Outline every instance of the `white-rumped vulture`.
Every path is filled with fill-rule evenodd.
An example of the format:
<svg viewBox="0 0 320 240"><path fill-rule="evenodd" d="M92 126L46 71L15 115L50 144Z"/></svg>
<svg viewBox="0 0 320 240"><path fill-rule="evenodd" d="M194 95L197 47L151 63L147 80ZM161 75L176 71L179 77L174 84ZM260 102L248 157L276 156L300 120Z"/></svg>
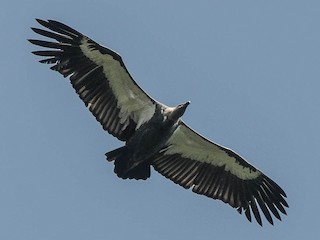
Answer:
<svg viewBox="0 0 320 240"><path fill-rule="evenodd" d="M70 76L70 81L77 94L106 131L125 143L125 146L106 153L107 161L114 161L114 170L118 177L125 179L146 179L150 177L150 166L167 178L187 189L191 187L193 192L215 199L219 199L237 209L239 213L244 212L248 220L251 221L251 210L258 223L262 226L261 211L268 221L273 224L272 214L281 221L280 212L286 214L285 207L288 207L285 192L272 180L233 151L215 143L198 134L180 119L190 102L184 103L172 108L165 105L153 99L140 88L128 71L120 55L108 48L102 46L86 36L64 24L53 20L46 21L37 19L38 23L47 29L32 28L33 32L56 41L28 40L34 44L48 49L32 52L36 55L46 57L40 63L53 64L51 69L59 72L65 77Z"/></svg>

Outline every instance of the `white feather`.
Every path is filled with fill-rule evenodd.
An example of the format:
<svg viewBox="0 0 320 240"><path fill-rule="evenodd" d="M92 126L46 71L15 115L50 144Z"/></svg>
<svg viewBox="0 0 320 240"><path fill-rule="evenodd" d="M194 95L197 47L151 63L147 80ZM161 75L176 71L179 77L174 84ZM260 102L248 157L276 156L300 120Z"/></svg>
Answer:
<svg viewBox="0 0 320 240"><path fill-rule="evenodd" d="M178 154L185 158L193 159L200 162L204 162L215 166L220 167L224 166L225 171L228 171L240 178L244 180L255 179L262 173L258 170L254 171L247 167L240 165L235 158L230 156L224 151L221 148L192 131L187 127L183 125L179 125L167 142L168 148L164 149L163 152L165 155L169 155Z"/></svg>
<svg viewBox="0 0 320 240"><path fill-rule="evenodd" d="M103 67L103 72L109 81L109 84L117 100L117 106L120 110L120 114L121 122L125 122L130 116L137 125L136 128L137 129L144 123L151 119L155 112L155 105L145 93L138 87L135 84L132 80L126 69L121 66L120 62L114 59L111 55L103 54L99 51L92 48L88 42L88 38L83 38L80 48L85 56L98 65Z"/></svg>

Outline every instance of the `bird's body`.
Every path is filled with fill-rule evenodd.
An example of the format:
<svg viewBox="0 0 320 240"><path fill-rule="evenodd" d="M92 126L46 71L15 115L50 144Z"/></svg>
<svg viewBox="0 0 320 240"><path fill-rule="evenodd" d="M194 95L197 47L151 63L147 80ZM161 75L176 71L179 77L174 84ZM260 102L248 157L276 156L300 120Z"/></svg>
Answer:
<svg viewBox="0 0 320 240"><path fill-rule="evenodd" d="M128 71L120 55L108 48L102 46L86 36L64 24L53 20L44 21L37 19L38 22L49 30L31 28L34 32L56 41L52 42L39 40L28 40L34 44L48 49L34 52L34 54L45 57L40 63L54 64L51 69L59 72L65 77L70 76L70 81L77 94L106 131L125 143L124 146L106 153L107 161L113 161L115 166L114 170L117 175L124 179L147 179L151 174L150 170L151 166L162 175L185 188L192 188L193 192L215 199L219 199L237 209L239 213L244 212L248 220L251 221L251 211L259 224L263 225L260 214L261 211L269 222L273 224L272 215L281 221L280 212L286 214L285 207L289 207L285 199L286 194L276 183L232 150L210 141L193 130L180 119L190 102L183 103L173 108L165 105L153 99L140 88Z"/></svg>
<svg viewBox="0 0 320 240"><path fill-rule="evenodd" d="M188 102L171 109L164 114L165 109L158 107L155 112L154 116L147 122L141 125L133 134L126 143L126 146L107 153L106 152L107 160L111 161L115 161L115 171L119 177L126 179L126 178L143 179L150 177L150 170L151 160L155 154L159 152L163 147L177 127L180 116L184 113L184 111L189 104ZM182 106L182 111L178 110L180 106ZM170 114L175 115L174 117L170 117Z"/></svg>

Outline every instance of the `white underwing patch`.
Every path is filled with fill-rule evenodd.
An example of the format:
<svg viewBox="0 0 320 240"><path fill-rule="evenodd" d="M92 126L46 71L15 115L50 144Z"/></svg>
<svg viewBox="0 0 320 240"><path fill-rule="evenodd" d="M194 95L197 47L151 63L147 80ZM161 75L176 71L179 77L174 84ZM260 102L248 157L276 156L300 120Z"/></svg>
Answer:
<svg viewBox="0 0 320 240"><path fill-rule="evenodd" d="M214 166L220 167L224 166L225 170L230 172L234 175L244 180L248 180L257 178L261 173L259 170L254 171L247 167L241 165L234 157L230 156L222 149L214 144L204 139L200 136L183 125L180 125L169 139L167 143L169 147L162 152L166 155L180 154L183 157L210 164Z"/></svg>
<svg viewBox="0 0 320 240"><path fill-rule="evenodd" d="M84 38L80 47L85 56L98 65L103 67L103 72L108 80L109 85L111 88L117 100L117 106L120 110L120 116L121 121L125 122L129 117L137 124L136 128L138 129L142 124L150 120L154 114L156 106L146 94L135 84L130 76L124 67L120 63L118 60L114 59L112 55L103 54L98 50L92 47L88 41L88 38Z"/></svg>

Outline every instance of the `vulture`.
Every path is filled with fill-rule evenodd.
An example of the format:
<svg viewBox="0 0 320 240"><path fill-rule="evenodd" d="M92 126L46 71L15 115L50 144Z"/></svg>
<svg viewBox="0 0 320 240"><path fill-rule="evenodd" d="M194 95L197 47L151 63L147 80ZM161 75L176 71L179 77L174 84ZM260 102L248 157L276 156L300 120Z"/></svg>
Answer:
<svg viewBox="0 0 320 240"><path fill-rule="evenodd" d="M289 206L286 201L286 194L282 188L258 169L252 165L234 151L209 140L189 127L181 118L190 102L186 102L174 107L169 107L155 100L142 90L130 74L119 54L112 50L99 44L76 30L58 21L35 19L43 28L30 28L36 33L50 39L42 40L28 39L33 44L46 48L31 53L43 57L40 63L52 64L50 68L69 78L72 86L86 106L106 131L121 141L125 142L125 145L105 154L108 161L114 162L114 171L121 179L148 179L151 174L151 166L162 175L177 184L198 194L221 200L237 210L241 215L243 211L248 220L252 222L252 213L258 224L262 226L261 212L272 226L274 217L281 220L280 212L286 215L286 210Z"/></svg>

